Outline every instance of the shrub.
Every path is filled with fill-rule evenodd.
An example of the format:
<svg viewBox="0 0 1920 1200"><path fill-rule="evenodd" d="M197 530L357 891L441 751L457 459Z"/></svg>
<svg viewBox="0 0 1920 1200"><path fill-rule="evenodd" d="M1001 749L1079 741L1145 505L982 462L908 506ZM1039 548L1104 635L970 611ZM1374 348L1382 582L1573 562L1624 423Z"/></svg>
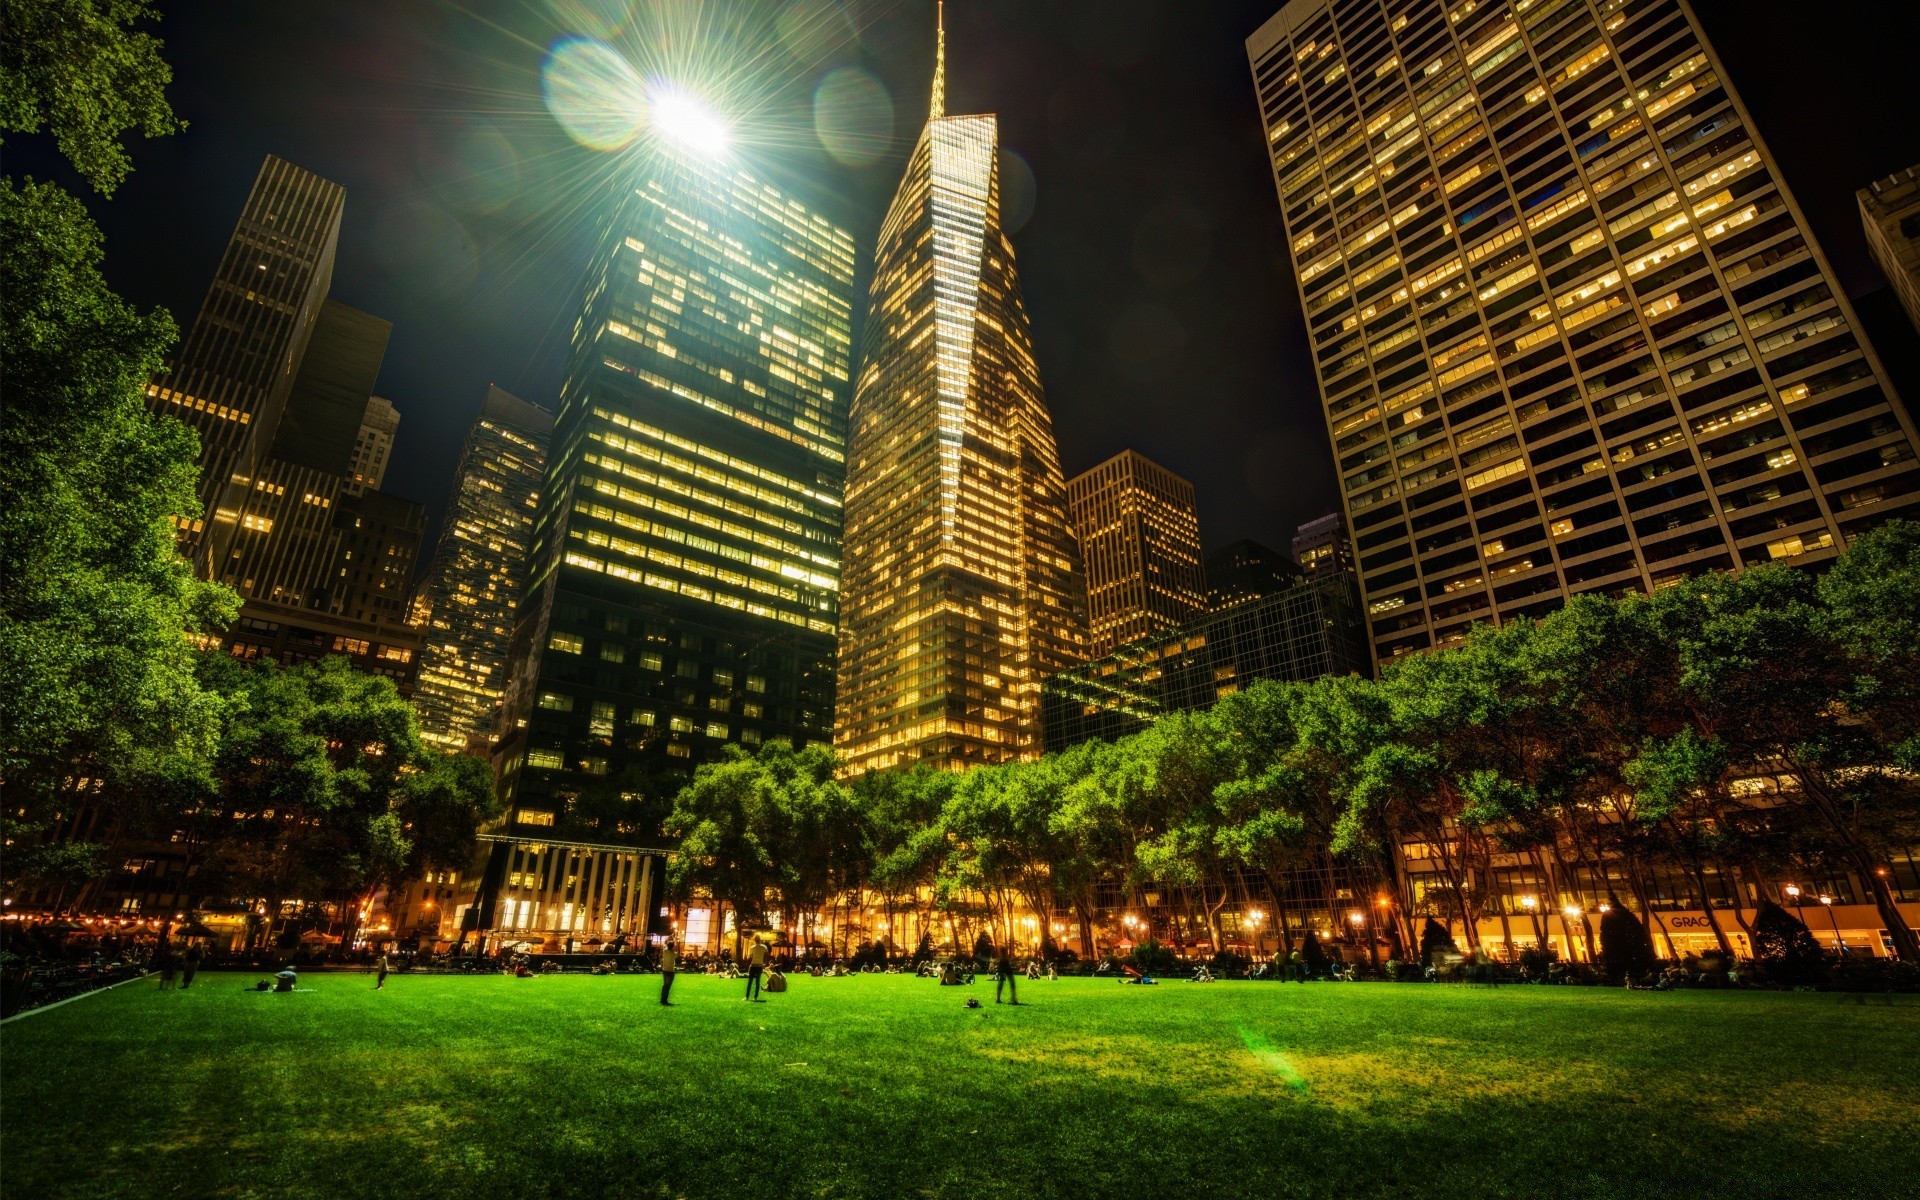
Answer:
<svg viewBox="0 0 1920 1200"><path fill-rule="evenodd" d="M1429 917L1426 921L1421 935L1420 948L1422 962L1429 965L1433 964L1437 953L1458 954L1457 947L1453 937L1448 928Z"/></svg>
<svg viewBox="0 0 1920 1200"><path fill-rule="evenodd" d="M1328 965L1328 957L1316 933L1310 929L1306 934L1301 946L1302 959L1310 977L1318 977L1326 973Z"/></svg>
<svg viewBox="0 0 1920 1200"><path fill-rule="evenodd" d="M1135 946L1128 959L1129 963L1137 970L1146 975L1166 975L1178 969L1179 963L1175 953L1152 938Z"/></svg>
<svg viewBox="0 0 1920 1200"><path fill-rule="evenodd" d="M1609 982L1618 984L1629 978L1640 978L1651 970L1654 958L1652 942L1644 924L1615 897L1610 897L1610 907L1602 914L1600 931L1601 955Z"/></svg>
<svg viewBox="0 0 1920 1200"><path fill-rule="evenodd" d="M991 969L995 954L995 948L992 940L987 932L983 931L977 937L972 950L972 956L976 963L979 970L984 971Z"/></svg>
<svg viewBox="0 0 1920 1200"><path fill-rule="evenodd" d="M1801 921L1770 900L1763 900L1753 923L1752 937L1756 958L1764 965L1769 980L1794 986L1810 985L1821 981L1826 976L1826 966L1820 946Z"/></svg>
<svg viewBox="0 0 1920 1200"><path fill-rule="evenodd" d="M1244 956L1230 951L1221 951L1213 956L1210 962L1210 969L1216 976L1227 977L1236 977L1250 967L1250 960Z"/></svg>
<svg viewBox="0 0 1920 1200"><path fill-rule="evenodd" d="M911 957L912 964L916 969L933 958L931 934L923 934Z"/></svg>

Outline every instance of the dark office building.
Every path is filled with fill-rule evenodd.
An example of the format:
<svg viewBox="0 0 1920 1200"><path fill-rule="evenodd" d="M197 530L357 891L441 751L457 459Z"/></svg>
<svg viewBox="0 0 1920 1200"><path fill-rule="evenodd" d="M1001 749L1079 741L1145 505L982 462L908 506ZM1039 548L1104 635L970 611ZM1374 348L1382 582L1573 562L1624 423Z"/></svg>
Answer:
<svg viewBox="0 0 1920 1200"><path fill-rule="evenodd" d="M1242 539L1216 550L1206 558L1204 567L1207 592L1206 611L1213 612L1290 589L1301 581L1302 573L1298 565L1284 554L1254 541Z"/></svg>
<svg viewBox="0 0 1920 1200"><path fill-rule="evenodd" d="M1210 613L1177 630L1129 645L1103 658L1048 677L1042 684L1044 734L1049 751L1091 740L1112 740L1139 731L1168 713L1206 709L1222 697L1260 679L1302 681L1330 674L1369 673L1370 659L1353 578L1345 574L1304 582Z"/></svg>

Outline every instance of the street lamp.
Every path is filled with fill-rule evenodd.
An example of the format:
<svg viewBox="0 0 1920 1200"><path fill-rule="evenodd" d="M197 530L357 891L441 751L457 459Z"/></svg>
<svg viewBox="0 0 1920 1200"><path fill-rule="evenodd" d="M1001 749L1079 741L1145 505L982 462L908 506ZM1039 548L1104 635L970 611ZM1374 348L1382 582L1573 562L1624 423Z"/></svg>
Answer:
<svg viewBox="0 0 1920 1200"><path fill-rule="evenodd" d="M1823 894L1818 897L1819 901L1827 910L1836 936L1837 947L1842 956L1847 952L1843 936L1837 923L1837 918L1833 910L1833 898L1829 895Z"/></svg>

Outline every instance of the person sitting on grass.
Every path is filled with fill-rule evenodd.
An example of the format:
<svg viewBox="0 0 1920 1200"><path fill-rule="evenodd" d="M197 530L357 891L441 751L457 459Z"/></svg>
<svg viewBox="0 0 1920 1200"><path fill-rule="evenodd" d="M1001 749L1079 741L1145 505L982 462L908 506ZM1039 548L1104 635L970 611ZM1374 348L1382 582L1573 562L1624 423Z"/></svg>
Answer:
<svg viewBox="0 0 1920 1200"><path fill-rule="evenodd" d="M1197 966L1190 981L1198 983L1209 983L1214 982L1214 977L1209 968L1204 964Z"/></svg>
<svg viewBox="0 0 1920 1200"><path fill-rule="evenodd" d="M961 984L957 967L952 960L941 962L938 971L938 981L940 986L957 986Z"/></svg>

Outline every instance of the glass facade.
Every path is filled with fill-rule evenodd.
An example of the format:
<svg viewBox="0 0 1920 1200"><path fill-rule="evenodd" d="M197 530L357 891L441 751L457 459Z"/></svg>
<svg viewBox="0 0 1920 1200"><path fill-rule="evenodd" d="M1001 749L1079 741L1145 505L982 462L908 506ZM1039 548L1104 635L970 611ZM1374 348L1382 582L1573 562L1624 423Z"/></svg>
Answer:
<svg viewBox="0 0 1920 1200"><path fill-rule="evenodd" d="M514 832L604 840L652 839L677 773L717 757L727 743L826 741L831 732L854 253L852 237L780 190L723 160L695 159L662 144L645 152L634 188L620 203L590 271L530 541L530 576L510 649L511 677L496 756Z"/></svg>
<svg viewBox="0 0 1920 1200"><path fill-rule="evenodd" d="M1067 482L1071 519L1081 545L1087 579L1090 655L1098 658L1132 641L1181 625L1207 607L1197 509L1192 483L1130 449Z"/></svg>
<svg viewBox="0 0 1920 1200"><path fill-rule="evenodd" d="M1303 681L1330 674L1368 673L1370 663L1352 575L1338 574L1292 586L1212 612L1181 627L1124 646L1107 656L1046 678L1042 688L1046 743L1050 751L1091 740L1113 740L1140 731L1168 713L1202 710L1249 683L1261 679Z"/></svg>
<svg viewBox="0 0 1920 1200"><path fill-rule="evenodd" d="M1856 533L1920 507L1916 440L1845 298L1731 84L1682 0L1294 0L1249 39L1248 50L1327 416L1376 656L1382 659L1459 640L1470 624L1542 613L1576 592L1641 593L1708 570L1774 561L1820 563Z"/></svg>
<svg viewBox="0 0 1920 1200"><path fill-rule="evenodd" d="M425 739L448 750L480 752L491 742L497 722L496 710L505 693L510 638L525 579L533 522L553 420L551 414L496 387L490 389L463 446L441 536L426 579L416 596L411 620L422 629L424 643L415 701Z"/></svg>
<svg viewBox="0 0 1920 1200"><path fill-rule="evenodd" d="M1039 680L1085 656L1085 593L1078 548L1068 522L1065 489L1008 239L1000 226L996 117L943 115L943 65L936 71L935 103L881 227L852 414L846 514L847 569L835 744L855 772L917 763L954 768L1040 754Z"/></svg>

